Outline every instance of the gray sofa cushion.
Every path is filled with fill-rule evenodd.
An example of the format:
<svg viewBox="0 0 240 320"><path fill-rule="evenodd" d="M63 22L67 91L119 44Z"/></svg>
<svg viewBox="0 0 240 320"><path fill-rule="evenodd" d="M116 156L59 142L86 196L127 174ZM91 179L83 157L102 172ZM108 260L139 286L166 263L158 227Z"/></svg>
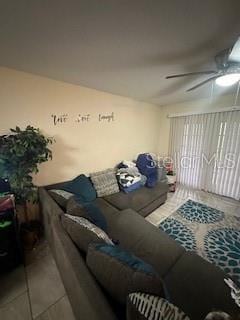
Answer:
<svg viewBox="0 0 240 320"><path fill-rule="evenodd" d="M86 209L73 198L70 198L66 206L66 212L71 215L78 216L86 217L87 216ZM119 213L120 211L114 207L102 198L96 198L93 202L101 211L104 215L108 215L115 214Z"/></svg>
<svg viewBox="0 0 240 320"><path fill-rule="evenodd" d="M121 212L117 217L110 222L109 235L112 239L119 241L120 246L130 251L138 257L153 266L160 276L164 276L186 250L165 233L148 222L136 212L130 209L128 209ZM107 216L107 224L109 218Z"/></svg>
<svg viewBox="0 0 240 320"><path fill-rule="evenodd" d="M143 187L139 189L127 194L121 191L121 192L103 197L105 200L115 207L120 210L128 209L129 208L134 210L138 212L142 209L147 206L152 202L168 192L168 185L160 182L153 188L151 188Z"/></svg>
<svg viewBox="0 0 240 320"><path fill-rule="evenodd" d="M164 290L162 281L156 272L151 266L135 256L130 252L124 250L119 247L105 244L91 244L88 249L87 258L87 264L99 282L115 300L122 304L126 304L128 294L137 291L146 292L158 295L164 297Z"/></svg>
<svg viewBox="0 0 240 320"><path fill-rule="evenodd" d="M93 202L100 210L104 217L106 218L107 222L107 231L111 230L111 226L115 220L116 216L120 214L120 211L114 207L102 198L96 198ZM68 202L66 210L67 213L74 216L78 216L82 217L89 218L88 214L82 205L81 205L73 198L71 198Z"/></svg>
<svg viewBox="0 0 240 320"><path fill-rule="evenodd" d="M100 197L112 194L119 192L119 188L118 183L116 177L116 171L113 169L108 169L106 170L90 174L90 178L92 182L97 193L97 196Z"/></svg>
<svg viewBox="0 0 240 320"><path fill-rule="evenodd" d="M64 228L78 248L86 253L88 249L89 244L93 242L95 243L102 242L112 244L114 243L111 240L104 231L99 228L86 219L82 217L73 217L76 221L72 220L70 215L62 215L61 218L62 224Z"/></svg>
<svg viewBox="0 0 240 320"><path fill-rule="evenodd" d="M106 219L107 221L108 230L110 233L113 224L118 216L121 214L121 211L120 211L114 207L102 198L97 198L95 201L95 203L99 208Z"/></svg>
<svg viewBox="0 0 240 320"><path fill-rule="evenodd" d="M102 214L101 210L97 204L95 203L96 197L93 201L89 202L85 202L81 203L82 202L77 200L79 199L75 198L70 198L67 204L66 211L69 214L73 216L83 217L89 220L100 228L107 232L107 224L103 214Z"/></svg>
<svg viewBox="0 0 240 320"><path fill-rule="evenodd" d="M83 205L82 205L73 198L75 197L73 197L69 199L66 205L66 212L71 215L76 216L78 216L87 217L88 215L86 211L86 209L84 209Z"/></svg>
<svg viewBox="0 0 240 320"><path fill-rule="evenodd" d="M59 189L52 189L48 191L52 198L56 201L59 206L65 210L67 206L69 199L73 198L74 195L73 194L63 190Z"/></svg>

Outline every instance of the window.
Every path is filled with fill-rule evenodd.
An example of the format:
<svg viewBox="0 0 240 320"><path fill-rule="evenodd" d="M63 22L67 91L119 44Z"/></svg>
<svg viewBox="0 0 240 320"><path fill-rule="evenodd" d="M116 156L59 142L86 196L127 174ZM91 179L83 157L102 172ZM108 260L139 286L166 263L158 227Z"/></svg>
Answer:
<svg viewBox="0 0 240 320"><path fill-rule="evenodd" d="M238 199L240 199L240 189L238 181L240 174L240 111L229 111L209 114L205 114L182 117L171 118L170 147L170 155L173 160L175 169L177 173L177 179L180 183Z"/></svg>

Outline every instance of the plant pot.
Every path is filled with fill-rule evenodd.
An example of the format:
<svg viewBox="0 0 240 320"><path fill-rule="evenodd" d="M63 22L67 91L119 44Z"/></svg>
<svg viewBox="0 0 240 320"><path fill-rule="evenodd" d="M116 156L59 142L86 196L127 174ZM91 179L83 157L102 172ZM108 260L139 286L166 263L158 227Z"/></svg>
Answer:
<svg viewBox="0 0 240 320"><path fill-rule="evenodd" d="M31 220L33 221L26 222L21 224L20 229L21 240L24 248L26 250L32 250L39 242L43 234L43 228L42 224L39 221L35 220Z"/></svg>

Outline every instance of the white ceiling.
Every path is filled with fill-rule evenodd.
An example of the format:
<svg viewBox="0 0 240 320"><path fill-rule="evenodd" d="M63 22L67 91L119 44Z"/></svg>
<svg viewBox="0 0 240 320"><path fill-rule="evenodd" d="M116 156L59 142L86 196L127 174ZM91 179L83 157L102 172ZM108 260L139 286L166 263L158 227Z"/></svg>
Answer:
<svg viewBox="0 0 240 320"><path fill-rule="evenodd" d="M213 56L219 51L232 45L240 34L240 0L234 0L19 0L0 0L0 65L37 74L51 78L85 86L162 105L193 99L208 97L211 91L211 84L206 85L202 88L190 93L185 93L186 89L206 77L194 77L171 80L165 80L165 76L181 72L188 72L214 68Z"/></svg>

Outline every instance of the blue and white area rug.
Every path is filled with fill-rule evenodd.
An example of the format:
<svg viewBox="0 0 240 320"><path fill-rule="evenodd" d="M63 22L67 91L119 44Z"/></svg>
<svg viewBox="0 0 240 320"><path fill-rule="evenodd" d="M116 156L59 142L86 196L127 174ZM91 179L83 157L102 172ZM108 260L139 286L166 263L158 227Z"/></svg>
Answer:
<svg viewBox="0 0 240 320"><path fill-rule="evenodd" d="M187 200L177 211L160 223L159 228L160 228L167 233L187 250L196 252L205 259L221 268L236 281L240 282L240 218L223 212L192 200Z"/></svg>

